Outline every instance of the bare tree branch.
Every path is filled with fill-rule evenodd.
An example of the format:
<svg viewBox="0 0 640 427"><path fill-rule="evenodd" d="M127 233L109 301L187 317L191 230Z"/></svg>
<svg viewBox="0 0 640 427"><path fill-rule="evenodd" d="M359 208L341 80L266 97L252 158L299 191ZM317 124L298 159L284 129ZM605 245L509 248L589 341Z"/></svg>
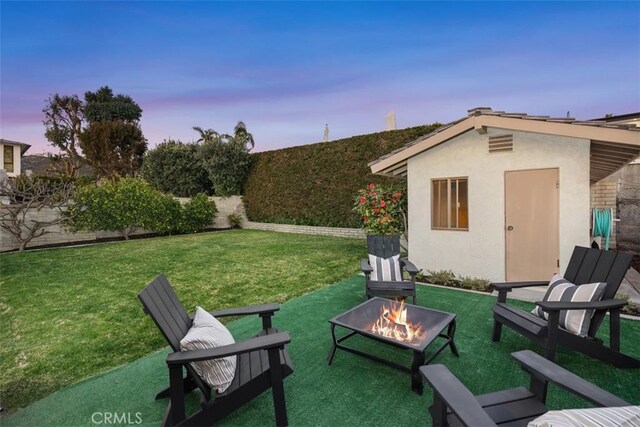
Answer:
<svg viewBox="0 0 640 427"><path fill-rule="evenodd" d="M58 181L48 181L43 179L21 176L14 179L5 179L0 182L0 197L2 201L0 208L0 227L12 235L18 242L20 251L24 250L29 242L50 232L49 227L63 223L62 212L73 194L74 186L72 182ZM52 209L57 211L55 218L48 221L43 221L34 216L43 209Z"/></svg>

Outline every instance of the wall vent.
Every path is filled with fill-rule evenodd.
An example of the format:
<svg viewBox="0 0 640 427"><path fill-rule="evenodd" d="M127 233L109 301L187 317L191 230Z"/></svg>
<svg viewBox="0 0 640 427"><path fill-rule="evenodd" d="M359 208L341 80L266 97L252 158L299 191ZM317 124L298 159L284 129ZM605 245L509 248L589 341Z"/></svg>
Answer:
<svg viewBox="0 0 640 427"><path fill-rule="evenodd" d="M513 151L513 135L501 135L489 137L488 143L489 149L489 153L494 153L509 152Z"/></svg>

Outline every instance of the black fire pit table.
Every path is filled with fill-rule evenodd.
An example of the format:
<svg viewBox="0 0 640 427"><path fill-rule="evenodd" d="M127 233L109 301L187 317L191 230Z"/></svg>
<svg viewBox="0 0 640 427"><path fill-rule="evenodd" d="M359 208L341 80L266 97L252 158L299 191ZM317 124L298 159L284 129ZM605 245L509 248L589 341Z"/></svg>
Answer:
<svg viewBox="0 0 640 427"><path fill-rule="evenodd" d="M448 346L454 355L459 356L454 340L456 325L456 315L423 307L376 297L372 298L350 310L329 320L333 343L326 362L331 365L337 348L377 361L410 373L411 377L412 390L418 394L422 394L423 388L419 367L429 363ZM342 343L356 334L403 349L411 350L414 354L411 369L390 360L346 346ZM437 338L444 338L445 342L425 361L425 350ZM351 331L337 339L335 332L336 325Z"/></svg>

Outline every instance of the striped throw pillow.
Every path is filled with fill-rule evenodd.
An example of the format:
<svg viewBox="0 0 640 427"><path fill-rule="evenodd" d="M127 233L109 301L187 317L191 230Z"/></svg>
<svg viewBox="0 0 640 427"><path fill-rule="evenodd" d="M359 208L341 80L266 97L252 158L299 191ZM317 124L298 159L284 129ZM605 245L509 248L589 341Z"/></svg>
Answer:
<svg viewBox="0 0 640 427"><path fill-rule="evenodd" d="M576 285L563 278L557 273L552 277L548 289L542 301L587 302L595 302L601 299L606 287L606 283L602 282L580 285ZM594 310L561 310L559 317L559 325L563 328L572 333L581 336L587 335ZM548 321L548 313L544 312L541 307L536 306L531 313Z"/></svg>
<svg viewBox="0 0 640 427"><path fill-rule="evenodd" d="M196 311L192 326L180 343L181 351L208 349L236 343L228 329L213 316L200 307L196 307ZM230 385L234 377L237 360L236 355L223 358L192 362L191 365L204 381L220 393L224 392Z"/></svg>
<svg viewBox="0 0 640 427"><path fill-rule="evenodd" d="M630 427L640 425L640 406L630 406L626 407L613 407L563 410L559 411L550 411L528 423L527 427L598 427L607 426Z"/></svg>
<svg viewBox="0 0 640 427"><path fill-rule="evenodd" d="M373 270L370 277L370 280L375 281L402 281L402 276L399 261L400 254L387 258L384 258L369 254L369 262Z"/></svg>

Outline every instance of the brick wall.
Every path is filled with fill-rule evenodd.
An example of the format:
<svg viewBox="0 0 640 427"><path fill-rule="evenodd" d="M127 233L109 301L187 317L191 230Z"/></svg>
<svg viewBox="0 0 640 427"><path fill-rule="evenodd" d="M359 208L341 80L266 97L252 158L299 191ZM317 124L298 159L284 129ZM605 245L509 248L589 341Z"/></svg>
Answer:
<svg viewBox="0 0 640 427"><path fill-rule="evenodd" d="M321 235L339 237L356 238L363 239L366 238L362 229L350 228L324 227L283 224L263 223L244 221L241 228L293 233L302 234Z"/></svg>
<svg viewBox="0 0 640 427"><path fill-rule="evenodd" d="M617 186L617 180L601 180L591 185L590 194L591 192L591 208L611 208L613 212L613 217L617 218L616 202ZM615 220L613 224L612 234L610 241L610 249L616 249L616 229L617 223ZM596 238L602 248L604 246L604 242L602 238Z"/></svg>

